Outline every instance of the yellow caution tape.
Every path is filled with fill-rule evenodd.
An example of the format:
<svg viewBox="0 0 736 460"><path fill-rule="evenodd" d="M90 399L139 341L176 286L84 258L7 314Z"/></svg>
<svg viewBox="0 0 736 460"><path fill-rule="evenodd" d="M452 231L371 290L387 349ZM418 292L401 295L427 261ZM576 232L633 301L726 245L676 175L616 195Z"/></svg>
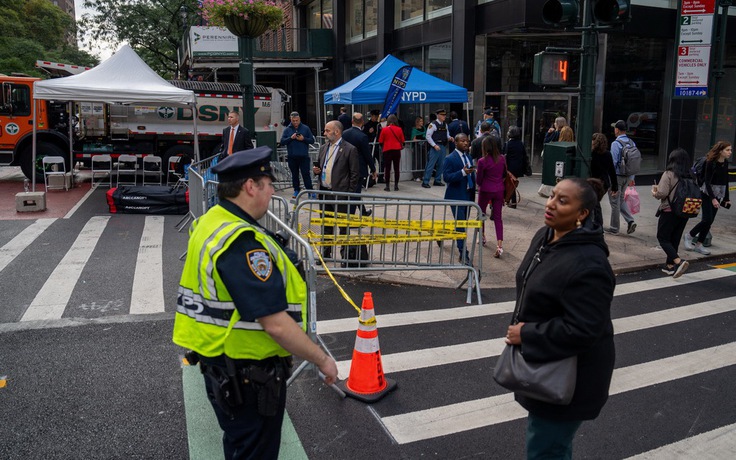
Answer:
<svg viewBox="0 0 736 460"><path fill-rule="evenodd" d="M327 266L319 251L315 248L313 248L315 253L319 259L325 271L344 298L358 313L359 317L358 320L360 324L367 325L376 325L376 320L375 315L371 320L365 321L360 318L361 310L339 284Z"/></svg>
<svg viewBox="0 0 736 460"><path fill-rule="evenodd" d="M369 244L387 244L409 242L436 241L441 240L451 240L466 239L466 234L456 232L450 233L440 233L425 235L371 235L367 234L363 235L326 235L317 233L308 229L305 236L308 242L314 245L321 246L346 245L351 246Z"/></svg>

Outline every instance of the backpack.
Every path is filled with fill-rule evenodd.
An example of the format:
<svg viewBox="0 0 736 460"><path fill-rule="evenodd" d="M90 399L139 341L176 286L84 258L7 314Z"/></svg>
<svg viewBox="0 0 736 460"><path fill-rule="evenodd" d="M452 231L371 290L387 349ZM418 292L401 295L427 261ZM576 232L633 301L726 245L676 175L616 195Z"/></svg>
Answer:
<svg viewBox="0 0 736 460"><path fill-rule="evenodd" d="M641 153L635 143L630 140L625 145L620 139L615 141L622 145L622 148L620 154L619 166L618 170L622 175L631 176L639 173L642 159L641 157Z"/></svg>
<svg viewBox="0 0 736 460"><path fill-rule="evenodd" d="M689 218L694 218L698 216L702 203L702 195L700 189L693 178L688 177L684 177L679 179L674 188L674 196L671 191L668 199L671 209L678 217Z"/></svg>
<svg viewBox="0 0 736 460"><path fill-rule="evenodd" d="M500 128L498 124L498 123L494 121L491 125L490 135L495 138L501 139Z"/></svg>
<svg viewBox="0 0 736 460"><path fill-rule="evenodd" d="M699 186L703 186L705 179L705 169L706 157L704 156L696 160L691 169L691 172L696 181Z"/></svg>

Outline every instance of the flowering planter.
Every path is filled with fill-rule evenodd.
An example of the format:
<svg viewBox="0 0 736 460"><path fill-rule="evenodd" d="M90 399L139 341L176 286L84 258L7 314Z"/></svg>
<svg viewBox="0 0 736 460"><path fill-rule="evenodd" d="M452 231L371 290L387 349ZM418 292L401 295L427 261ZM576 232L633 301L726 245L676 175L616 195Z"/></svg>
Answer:
<svg viewBox="0 0 736 460"><path fill-rule="evenodd" d="M245 37L256 38L260 36L268 30L268 22L264 19L252 16L247 20L239 16L225 16L223 20L226 27L230 32L239 37Z"/></svg>

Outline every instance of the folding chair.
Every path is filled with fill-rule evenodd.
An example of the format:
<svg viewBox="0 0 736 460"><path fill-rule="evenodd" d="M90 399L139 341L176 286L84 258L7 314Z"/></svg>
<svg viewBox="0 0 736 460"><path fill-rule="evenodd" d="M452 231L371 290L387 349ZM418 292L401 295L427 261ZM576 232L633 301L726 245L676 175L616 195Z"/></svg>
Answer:
<svg viewBox="0 0 736 460"><path fill-rule="evenodd" d="M91 161L92 173L92 183L95 184L95 176L102 175L103 179L96 185L104 185L104 178L108 178L108 187L112 187L112 157L106 153L102 155L97 155L93 156Z"/></svg>
<svg viewBox="0 0 736 460"><path fill-rule="evenodd" d="M137 158L135 155L121 154L118 159L117 168L117 185L137 185ZM121 175L133 177L131 182L130 180L121 182Z"/></svg>
<svg viewBox="0 0 736 460"><path fill-rule="evenodd" d="M175 185L181 178L181 175L178 171L178 167L182 157L178 156L171 156L168 161L167 176L167 186Z"/></svg>
<svg viewBox="0 0 736 460"><path fill-rule="evenodd" d="M44 173L44 179L46 191L52 188L68 190L67 174L66 174L64 157L58 156L46 156L42 158L42 165ZM59 177L61 180L61 184L51 185L49 181L51 177Z"/></svg>
<svg viewBox="0 0 736 460"><path fill-rule="evenodd" d="M157 178L157 184L162 186L162 178L163 174L162 167L162 161L161 157L154 155L150 155L143 157L143 163L142 161L143 169L143 180L142 185L145 186L147 177L153 176Z"/></svg>

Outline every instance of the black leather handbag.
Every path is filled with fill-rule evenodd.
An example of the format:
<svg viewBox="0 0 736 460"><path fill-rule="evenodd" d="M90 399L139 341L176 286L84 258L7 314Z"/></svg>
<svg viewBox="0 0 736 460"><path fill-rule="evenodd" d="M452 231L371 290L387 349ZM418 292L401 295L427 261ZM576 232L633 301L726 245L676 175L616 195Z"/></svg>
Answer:
<svg viewBox="0 0 736 460"><path fill-rule="evenodd" d="M493 376L494 380L503 387L514 392L530 398L557 405L568 405L571 401L575 392L577 373L577 356L572 356L561 360L545 362L528 362L521 353L521 346L507 344L497 361ZM512 324L517 324L525 288L528 277L539 261L540 248L527 269L523 275L522 289L512 317Z"/></svg>

